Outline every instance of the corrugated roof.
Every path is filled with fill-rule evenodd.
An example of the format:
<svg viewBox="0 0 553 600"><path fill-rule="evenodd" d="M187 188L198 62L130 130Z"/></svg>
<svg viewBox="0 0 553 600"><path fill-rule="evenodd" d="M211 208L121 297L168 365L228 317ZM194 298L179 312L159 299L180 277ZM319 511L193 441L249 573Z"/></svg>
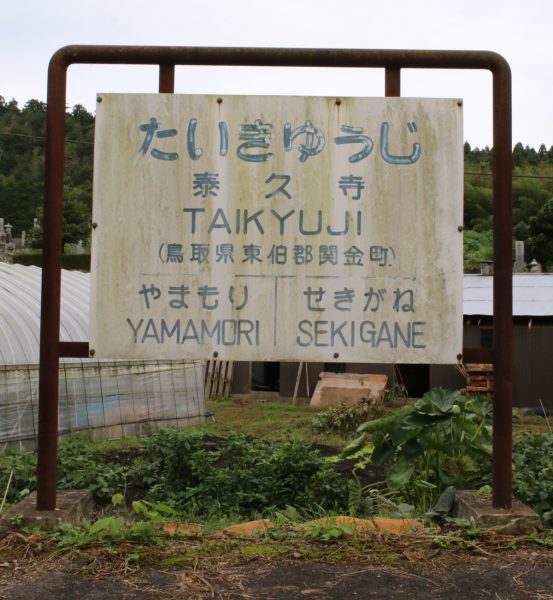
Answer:
<svg viewBox="0 0 553 600"><path fill-rule="evenodd" d="M513 275L513 316L553 316L553 274L549 273L522 273ZM464 294L463 311L465 315L476 315L491 316L493 312L493 278L489 276L475 275L464 275Z"/></svg>
<svg viewBox="0 0 553 600"><path fill-rule="evenodd" d="M39 364L40 301L42 272L40 268L0 263L0 365ZM60 341L88 341L89 295L89 273L62 270L62 292ZM513 315L518 316L553 316L553 274L513 274ZM489 276L464 275L464 315L492 315L492 292L493 278ZM69 362L77 359L62 359Z"/></svg>
<svg viewBox="0 0 553 600"><path fill-rule="evenodd" d="M0 365L39 364L40 304L42 270L37 267L0 263ZM76 271L62 270L62 291L60 341L88 341L89 274Z"/></svg>

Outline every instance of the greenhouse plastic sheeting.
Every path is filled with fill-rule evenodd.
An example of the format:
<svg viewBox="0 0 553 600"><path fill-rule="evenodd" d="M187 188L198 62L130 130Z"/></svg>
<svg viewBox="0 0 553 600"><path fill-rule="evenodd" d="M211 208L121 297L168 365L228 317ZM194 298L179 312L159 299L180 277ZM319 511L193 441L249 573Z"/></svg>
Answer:
<svg viewBox="0 0 553 600"><path fill-rule="evenodd" d="M85 361L60 365L59 401L59 431L60 435L89 429L95 437L114 439L134 435L143 435L162 426L171 425L182 427L203 423L207 412L204 390L204 362L162 361L98 362ZM0 367L0 453L9 447L16 447L22 450L32 450L36 445L38 414L38 366L34 365Z"/></svg>

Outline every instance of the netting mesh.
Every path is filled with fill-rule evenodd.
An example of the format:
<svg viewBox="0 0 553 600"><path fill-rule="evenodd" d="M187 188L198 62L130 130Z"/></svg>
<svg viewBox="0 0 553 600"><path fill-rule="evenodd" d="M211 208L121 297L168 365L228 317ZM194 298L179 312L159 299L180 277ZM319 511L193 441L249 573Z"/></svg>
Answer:
<svg viewBox="0 0 553 600"><path fill-rule="evenodd" d="M200 361L158 361L100 362L83 361L61 364L59 376L59 435L85 430L90 430L94 437L113 439L135 435L144 435L162 426L169 425L184 427L204 422L207 411L204 390L204 363ZM0 366L0 453L10 446L29 451L35 448L38 423L38 365Z"/></svg>

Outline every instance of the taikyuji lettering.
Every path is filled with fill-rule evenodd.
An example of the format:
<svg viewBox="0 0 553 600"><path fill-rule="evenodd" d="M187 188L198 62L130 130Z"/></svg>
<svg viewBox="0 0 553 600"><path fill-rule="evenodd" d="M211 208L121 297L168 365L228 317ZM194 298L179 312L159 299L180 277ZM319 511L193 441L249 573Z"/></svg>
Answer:
<svg viewBox="0 0 553 600"><path fill-rule="evenodd" d="M312 211L291 209L283 214L273 209L237 209L230 211L226 211L222 208L218 208L213 212L204 207L187 207L182 209L185 216L186 233L193 235L197 233L205 233L209 235L216 230L224 231L228 234L246 235L252 232L264 234L267 228L278 228L279 235L284 235L290 232L304 236L313 236L325 233L331 236L346 236L350 231L362 236L362 212L345 210L341 219L335 222L321 210Z"/></svg>
<svg viewBox="0 0 553 600"><path fill-rule="evenodd" d="M271 150L275 134L272 123L264 123L258 118L252 123L240 125L236 154L242 161L258 163L274 160L275 155ZM298 155L298 161L302 163L322 153L327 145L325 133L310 121L310 119L295 127L288 121L283 126L281 146L285 152L291 152L296 148ZM154 148L150 149L154 138L159 139L173 138L178 136L178 130L173 128L162 129L156 117L151 117L148 122L138 126L139 131L146 133L139 151L141 156L151 155L155 159L166 161L177 161L180 155L176 150L180 147L176 142L164 143L165 149ZM364 134L364 127L343 124L339 130L347 135L334 136L335 145L360 145L361 149L347 157L350 163L356 163L369 157L373 151L374 143L370 137ZM393 154L389 149L391 124L385 121L380 124L379 153L384 162L394 165L410 165L416 163L421 157L422 148L420 142L414 142L408 154L402 155ZM198 118L190 118L187 125L186 145L188 157L195 161L204 156L204 151L197 143L197 134ZM229 132L227 122L218 121L219 137L219 156L226 157L229 150ZM415 122L406 123L409 133L416 134L418 130Z"/></svg>

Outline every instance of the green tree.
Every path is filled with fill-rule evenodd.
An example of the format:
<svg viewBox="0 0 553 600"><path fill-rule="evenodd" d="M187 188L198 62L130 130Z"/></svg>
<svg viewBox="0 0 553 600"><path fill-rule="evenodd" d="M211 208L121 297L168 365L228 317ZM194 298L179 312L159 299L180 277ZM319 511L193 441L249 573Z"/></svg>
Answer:
<svg viewBox="0 0 553 600"><path fill-rule="evenodd" d="M480 232L475 230L466 230L464 233L464 271L468 273L474 273L479 272L481 261L493 259L493 235L491 231Z"/></svg>
<svg viewBox="0 0 553 600"><path fill-rule="evenodd" d="M550 198L539 211L537 215L531 218L529 224L528 251L529 258L535 259L547 268L553 266L553 198Z"/></svg>

